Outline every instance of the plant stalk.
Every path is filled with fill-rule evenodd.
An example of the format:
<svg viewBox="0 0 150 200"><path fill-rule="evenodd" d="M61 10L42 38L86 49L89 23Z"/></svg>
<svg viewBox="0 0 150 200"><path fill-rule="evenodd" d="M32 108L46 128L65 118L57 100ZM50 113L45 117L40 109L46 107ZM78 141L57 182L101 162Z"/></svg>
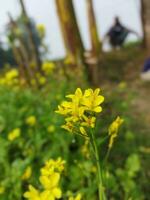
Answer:
<svg viewBox="0 0 150 200"><path fill-rule="evenodd" d="M104 189L103 182L102 171L101 167L100 162L98 151L97 145L96 143L96 139L94 135L93 131L91 131L91 140L92 140L91 142L95 157L96 161L97 168L98 172L98 188L99 196L99 200L105 200L106 198L105 199Z"/></svg>

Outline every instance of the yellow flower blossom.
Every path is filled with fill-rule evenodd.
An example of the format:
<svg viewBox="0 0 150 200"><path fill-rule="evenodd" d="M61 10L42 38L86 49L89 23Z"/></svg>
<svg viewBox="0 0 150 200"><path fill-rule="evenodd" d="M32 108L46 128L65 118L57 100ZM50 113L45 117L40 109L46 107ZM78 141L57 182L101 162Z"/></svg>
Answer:
<svg viewBox="0 0 150 200"><path fill-rule="evenodd" d="M15 129L8 134L8 140L11 141L12 141L19 137L21 133L21 130L18 128Z"/></svg>
<svg viewBox="0 0 150 200"><path fill-rule="evenodd" d="M32 115L33 116L29 116L26 120L26 124L30 126L35 126L36 122L37 122L36 117Z"/></svg>
<svg viewBox="0 0 150 200"><path fill-rule="evenodd" d="M92 111L98 113L102 111L102 106L101 108L100 104L103 103L104 99L104 97L100 95L99 96L100 90L101 89L97 89L94 91L91 89L89 89L85 91L83 100L82 104L86 107L86 110Z"/></svg>
<svg viewBox="0 0 150 200"><path fill-rule="evenodd" d="M48 126L47 130L50 134L51 133L55 131L55 126L54 125L49 125L51 126Z"/></svg>
<svg viewBox="0 0 150 200"><path fill-rule="evenodd" d="M5 191L5 187L1 186L0 187L0 194L3 194Z"/></svg>
<svg viewBox="0 0 150 200"><path fill-rule="evenodd" d="M82 196L79 192L79 195L78 193L76 197L69 197L69 200L81 200L82 198Z"/></svg>
<svg viewBox="0 0 150 200"><path fill-rule="evenodd" d="M85 143L84 144L81 148L81 153L87 158L91 157L90 156L89 145L89 140L85 140Z"/></svg>
<svg viewBox="0 0 150 200"><path fill-rule="evenodd" d="M96 117L86 117L84 114L83 119L86 120L82 122L81 125L84 126L94 128L95 126Z"/></svg>
<svg viewBox="0 0 150 200"><path fill-rule="evenodd" d="M40 192L31 185L29 185L29 191L28 191L24 193L24 197L28 199L29 200L41 200L40 196Z"/></svg>
<svg viewBox="0 0 150 200"><path fill-rule="evenodd" d="M3 78L0 78L0 84L3 85L13 86L18 84L19 82L19 78L18 80L19 76L19 73L17 69L12 69L10 70L5 74Z"/></svg>
<svg viewBox="0 0 150 200"><path fill-rule="evenodd" d="M45 26L42 24L38 24L37 27L37 29L40 35L40 37L44 37L45 35Z"/></svg>
<svg viewBox="0 0 150 200"><path fill-rule="evenodd" d="M87 134L84 127L90 128L94 128L95 126L96 119L95 114L100 112L102 111L102 107L99 105L104 101L104 97L100 95L99 96L100 90L101 89L97 89L93 91L92 89L88 89L84 91L84 94L80 88L77 88L74 94L67 95L66 98L70 99L68 100L70 101L64 101L58 106L58 110L55 112L62 115L65 117L66 124L61 127L71 132L73 132L75 129L75 132L83 135L87 135Z"/></svg>
<svg viewBox="0 0 150 200"><path fill-rule="evenodd" d="M53 71L55 67L55 64L51 62L44 62L42 65L42 69L43 71L46 75L50 75Z"/></svg>
<svg viewBox="0 0 150 200"><path fill-rule="evenodd" d="M28 166L25 171L21 178L23 179L21 180L27 180L31 177L32 173L32 168L29 166Z"/></svg>
<svg viewBox="0 0 150 200"><path fill-rule="evenodd" d="M44 85L46 82L46 78L44 76L40 76L38 80L39 80L40 85Z"/></svg>
<svg viewBox="0 0 150 200"><path fill-rule="evenodd" d="M109 133L110 138L109 143L109 148L112 148L113 142L114 144L114 139L117 137L119 128L123 122L124 120L119 117L118 116L114 122L112 122L112 124L110 126L108 131Z"/></svg>
<svg viewBox="0 0 150 200"><path fill-rule="evenodd" d="M73 132L74 127L72 123L71 122L67 122L66 124L61 126L61 127L71 133Z"/></svg>
<svg viewBox="0 0 150 200"><path fill-rule="evenodd" d="M86 131L84 128L85 127L81 127L79 128L82 135L87 136L87 132Z"/></svg>
<svg viewBox="0 0 150 200"><path fill-rule="evenodd" d="M41 193L41 200L51 200L60 199L62 195L62 193L60 189L61 188L55 188L52 190L46 190Z"/></svg>
<svg viewBox="0 0 150 200"><path fill-rule="evenodd" d="M43 189L44 190L40 191L36 189L31 185L29 187L29 191L25 192L24 197L28 199L29 200L51 200L60 199L62 196L62 192L60 188L59 189L60 174L64 169L64 167L65 161L60 158L59 158L56 160L50 159L50 160L46 162L44 167L41 170L41 175L39 179L43 187Z"/></svg>

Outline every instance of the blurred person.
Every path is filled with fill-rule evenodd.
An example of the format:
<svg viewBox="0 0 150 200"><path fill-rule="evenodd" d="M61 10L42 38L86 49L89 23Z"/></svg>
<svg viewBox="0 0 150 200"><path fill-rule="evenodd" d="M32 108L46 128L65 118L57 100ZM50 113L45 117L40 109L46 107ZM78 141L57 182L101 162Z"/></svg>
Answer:
<svg viewBox="0 0 150 200"><path fill-rule="evenodd" d="M110 44L112 48L115 48L122 47L128 35L131 33L135 34L138 38L139 37L138 33L132 30L131 30L124 26L122 24L120 21L119 17L115 17L114 22L114 24L109 30L106 34L104 38L104 42L107 38L108 39Z"/></svg>
<svg viewBox="0 0 150 200"><path fill-rule="evenodd" d="M150 81L150 58L149 58L145 61L144 65L141 75L141 79L145 81Z"/></svg>

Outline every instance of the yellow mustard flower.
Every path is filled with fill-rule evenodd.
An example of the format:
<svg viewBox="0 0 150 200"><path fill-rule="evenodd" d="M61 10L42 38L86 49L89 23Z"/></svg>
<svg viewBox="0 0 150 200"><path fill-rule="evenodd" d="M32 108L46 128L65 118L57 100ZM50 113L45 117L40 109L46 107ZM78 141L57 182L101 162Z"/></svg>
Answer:
<svg viewBox="0 0 150 200"><path fill-rule="evenodd" d="M35 125L37 121L35 116L32 115L27 118L26 119L26 124L30 126L35 126Z"/></svg>
<svg viewBox="0 0 150 200"><path fill-rule="evenodd" d="M21 132L20 128L17 128L15 129L8 134L8 139L9 141L13 141L14 140L20 136Z"/></svg>
<svg viewBox="0 0 150 200"><path fill-rule="evenodd" d="M86 120L82 122L81 125L84 126L94 128L95 126L96 117L86 117L84 114L83 119Z"/></svg>
<svg viewBox="0 0 150 200"><path fill-rule="evenodd" d="M92 111L98 113L102 111L102 106L101 108L100 104L103 103L104 99L104 97L100 95L99 96L100 90L99 88L94 91L91 89L86 90L84 94L83 102L82 103L86 108L86 110Z"/></svg>
<svg viewBox="0 0 150 200"><path fill-rule="evenodd" d="M0 194L3 194L5 191L5 187L1 186L0 187Z"/></svg>
<svg viewBox="0 0 150 200"><path fill-rule="evenodd" d="M47 130L50 134L51 133L55 131L55 126L54 125L49 125L51 126L48 126Z"/></svg>
<svg viewBox="0 0 150 200"><path fill-rule="evenodd" d="M89 140L85 140L85 143L84 144L81 148L81 153L87 158L91 157L90 156L89 145Z"/></svg>
<svg viewBox="0 0 150 200"><path fill-rule="evenodd" d="M54 189L58 188L58 186L60 179L60 174L56 172L53 172L52 174L48 176L42 175L40 177L40 181L45 190L53 191Z"/></svg>
<svg viewBox="0 0 150 200"><path fill-rule="evenodd" d="M79 128L81 133L83 136L87 136L87 133L84 127L81 127Z"/></svg>
<svg viewBox="0 0 150 200"><path fill-rule="evenodd" d="M119 83L118 86L119 89L125 89L127 87L127 83L124 81L123 81Z"/></svg>
<svg viewBox="0 0 150 200"><path fill-rule="evenodd" d="M46 190L41 193L41 200L51 200L60 199L62 195L62 193L60 189L59 188L55 188L52 190Z"/></svg>
<svg viewBox="0 0 150 200"><path fill-rule="evenodd" d="M19 73L17 69L12 69L10 70L5 74L3 78L0 79L0 84L3 85L14 86L18 84L19 82Z"/></svg>
<svg viewBox="0 0 150 200"><path fill-rule="evenodd" d="M64 169L64 167L65 161L60 158L59 158L56 160L50 159L50 160L46 162L44 166L41 170L41 175L39 179L43 187L43 191L39 191L36 189L31 185L29 187L29 191L25 192L24 197L28 199L29 200L53 200L58 199L62 197L62 192L60 188L59 189L60 174Z"/></svg>
<svg viewBox="0 0 150 200"><path fill-rule="evenodd" d="M43 72L47 75L50 75L53 71L55 67L55 64L51 62L47 62L49 61L45 62L42 64L42 68Z"/></svg>
<svg viewBox="0 0 150 200"><path fill-rule="evenodd" d="M31 177L32 173L32 168L29 166L28 166L25 171L21 178L23 179L21 180L27 180Z"/></svg>
<svg viewBox="0 0 150 200"><path fill-rule="evenodd" d="M40 76L38 80L39 80L40 85L44 85L46 82L46 78L44 76Z"/></svg>
<svg viewBox="0 0 150 200"><path fill-rule="evenodd" d="M28 191L24 193L24 197L28 199L29 200L41 200L40 196L40 192L31 185L29 185L29 191Z"/></svg>
<svg viewBox="0 0 150 200"><path fill-rule="evenodd" d="M37 29L41 37L44 37L45 35L45 26L42 24L38 24L37 27Z"/></svg>
<svg viewBox="0 0 150 200"><path fill-rule="evenodd" d="M73 132L74 127L72 123L68 122L66 124L61 126L61 127L71 133Z"/></svg>
<svg viewBox="0 0 150 200"><path fill-rule="evenodd" d="M44 167L41 169L41 173L42 175L46 175L47 176L52 174L55 170L59 172L62 172L64 169L65 162L66 161L62 160L63 159L59 157L57 160L55 160L51 159L46 162Z"/></svg>
<svg viewBox="0 0 150 200"><path fill-rule="evenodd" d="M70 101L64 101L58 106L58 110L55 112L62 115L65 117L66 124L61 127L71 132L81 133L83 135L87 135L84 127L92 128L96 127L95 126L96 119L95 114L101 112L102 110L101 104L104 100L104 97L100 95L99 96L100 90L101 89L97 89L93 91L92 89L88 89L84 91L84 94L80 88L77 88L74 94L67 95L66 98L70 99L68 100Z"/></svg>
<svg viewBox="0 0 150 200"><path fill-rule="evenodd" d="M108 130L110 138L109 143L109 148L111 148L114 142L114 139L117 137L119 128L123 122L124 120L119 117L118 116L114 122L112 122L112 124L110 126Z"/></svg>
<svg viewBox="0 0 150 200"><path fill-rule="evenodd" d="M79 195L78 193L76 197L69 197L69 200L81 200L82 198L82 196L79 192Z"/></svg>

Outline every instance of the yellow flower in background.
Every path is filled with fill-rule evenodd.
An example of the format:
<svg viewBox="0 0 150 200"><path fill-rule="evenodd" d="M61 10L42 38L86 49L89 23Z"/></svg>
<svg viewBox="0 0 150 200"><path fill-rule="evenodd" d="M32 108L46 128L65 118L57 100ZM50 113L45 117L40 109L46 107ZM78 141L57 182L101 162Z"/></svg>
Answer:
<svg viewBox="0 0 150 200"><path fill-rule="evenodd" d="M38 24L37 27L37 29L40 35L40 37L44 37L45 35L46 29L45 31L45 26L42 24Z"/></svg>
<svg viewBox="0 0 150 200"><path fill-rule="evenodd" d="M81 153L87 158L91 157L90 156L89 144L89 140L85 140L85 143L84 144L81 148Z"/></svg>
<svg viewBox="0 0 150 200"><path fill-rule="evenodd" d="M60 189L61 188L55 188L52 190L46 190L41 193L41 200L51 200L60 199L62 195L62 193Z"/></svg>
<svg viewBox="0 0 150 200"><path fill-rule="evenodd" d="M55 131L55 126L54 125L49 125L51 126L48 126L47 130L50 134L51 133Z"/></svg>
<svg viewBox="0 0 150 200"><path fill-rule="evenodd" d="M31 82L32 86L36 86L36 82L37 83L35 79L31 79Z"/></svg>
<svg viewBox="0 0 150 200"><path fill-rule="evenodd" d="M31 177L32 173L32 168L29 166L28 166L25 171L21 178L23 179L21 180L27 180Z"/></svg>
<svg viewBox="0 0 150 200"><path fill-rule="evenodd" d="M118 134L119 128L124 121L124 120L119 117L118 116L114 122L113 121L108 130L110 138L109 143L109 148L111 148L114 142L114 140L117 136Z"/></svg>
<svg viewBox="0 0 150 200"><path fill-rule="evenodd" d="M45 190L48 190L52 192L54 189L58 188L58 186L60 179L60 174L56 172L53 172L52 174L48 176L44 175L41 175L40 177L40 181Z"/></svg>
<svg viewBox="0 0 150 200"><path fill-rule="evenodd" d="M46 78L44 76L40 76L38 80L40 84L40 85L44 85L46 82Z"/></svg>
<svg viewBox="0 0 150 200"><path fill-rule="evenodd" d="M24 193L24 197L28 199L29 200L41 200L40 196L40 192L31 185L29 185L29 191L28 191Z"/></svg>
<svg viewBox="0 0 150 200"><path fill-rule="evenodd" d="M69 199L67 200L81 200L82 198L82 196L79 192L79 195L78 193L76 197L69 197Z"/></svg>
<svg viewBox="0 0 150 200"><path fill-rule="evenodd" d="M8 134L8 139L9 141L13 141L14 140L20 136L21 132L20 128L17 128L15 129Z"/></svg>
<svg viewBox="0 0 150 200"><path fill-rule="evenodd" d="M45 62L42 64L42 70L46 75L50 75L53 71L55 67L55 64L51 62L47 62L49 61Z"/></svg>
<svg viewBox="0 0 150 200"><path fill-rule="evenodd" d="M41 175L39 179L41 184L43 188L44 189L40 192L32 186L30 184L29 188L29 192L28 190L24 195L24 197L30 200L53 200L61 198L62 194L62 192L60 188L59 187L60 178L60 174L64 169L64 167L65 161L60 158L59 158L56 160L51 159L46 162L43 168L41 168Z"/></svg>
<svg viewBox="0 0 150 200"><path fill-rule="evenodd" d="M47 176L51 175L54 171L61 172L64 170L65 161L63 160L61 159L63 158L59 158L56 160L51 159L47 161L46 161L45 165L41 170L41 174L45 176Z"/></svg>
<svg viewBox="0 0 150 200"><path fill-rule="evenodd" d="M18 84L19 82L19 73L17 69L12 69L7 72L6 73L3 78L0 78L0 84L3 85L13 86Z"/></svg>
<svg viewBox="0 0 150 200"><path fill-rule="evenodd" d="M127 87L127 83L124 81L123 81L119 83L118 86L119 89L125 89Z"/></svg>
<svg viewBox="0 0 150 200"><path fill-rule="evenodd" d="M17 69L13 69L9 71L8 71L5 76L5 78L9 81L10 80L11 81L13 79L18 77L19 75L19 73Z"/></svg>
<svg viewBox="0 0 150 200"><path fill-rule="evenodd" d="M0 187L0 194L3 194L5 191L5 187L1 186Z"/></svg>
<svg viewBox="0 0 150 200"><path fill-rule="evenodd" d="M33 126L35 126L36 122L37 122L36 117L32 115L33 116L29 116L26 120L26 124L32 127Z"/></svg>

